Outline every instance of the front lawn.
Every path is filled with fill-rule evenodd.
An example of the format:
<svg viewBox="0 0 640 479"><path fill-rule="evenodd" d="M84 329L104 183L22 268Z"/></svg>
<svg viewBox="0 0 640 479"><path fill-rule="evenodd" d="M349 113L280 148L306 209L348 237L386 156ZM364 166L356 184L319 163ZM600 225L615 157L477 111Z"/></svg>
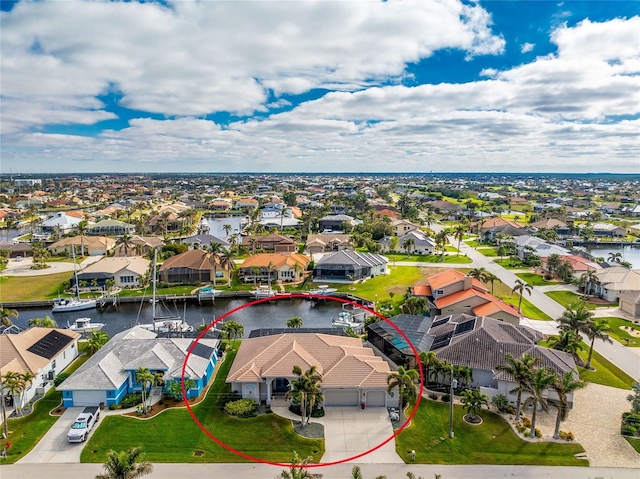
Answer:
<svg viewBox="0 0 640 479"><path fill-rule="evenodd" d="M530 267L518 259L510 258L506 258L495 260L493 261L506 269L526 269Z"/></svg>
<svg viewBox="0 0 640 479"><path fill-rule="evenodd" d="M467 425L462 419L464 412L461 406L454 405L454 439L448 438L449 422L449 404L423 400L410 426L400 433L396 440L396 451L406 463L445 464L498 464L564 466L587 466L589 462L572 457L584 451L580 445L575 443L560 444L556 443L530 443L518 438L509 425L500 417L485 410L480 413L484 421L480 426ZM416 451L416 461L411 460L411 449Z"/></svg>
<svg viewBox="0 0 640 479"><path fill-rule="evenodd" d="M191 462L210 463L228 463L251 462L223 448L207 436L194 422L186 409L171 409L145 421L130 417L116 416L105 417L83 451L80 462L105 462L107 450L124 450L132 447L143 446L145 453L145 459L152 462L187 463ZM237 351L229 351L225 360L219 367L215 379L203 401L192 409L205 428L221 441L246 454L266 460L286 463L291 460L292 451L297 451L301 457L312 456L317 463L324 453L324 441L320 439L307 439L295 434L290 421L273 414L266 414L258 417L243 419L233 418L222 411L221 395L230 392L230 385L224 382ZM194 456L195 451L202 451L202 455Z"/></svg>
<svg viewBox="0 0 640 479"><path fill-rule="evenodd" d="M566 308L567 308L574 304L582 302L583 296L578 294L571 291L553 291L547 292L545 294ZM594 310L598 307L613 307L618 306L617 303L599 303L591 302L589 297L585 303L586 307L590 310Z"/></svg>
<svg viewBox="0 0 640 479"><path fill-rule="evenodd" d="M636 452L640 453L640 438L634 437L623 436L636 451Z"/></svg>
<svg viewBox="0 0 640 479"><path fill-rule="evenodd" d="M624 319L616 317L607 317L602 319L604 319L608 321L612 331L608 333L611 337L626 346L633 347L640 347L640 336L634 336L627 331L622 329L623 326L630 328L640 333L640 326Z"/></svg>
<svg viewBox="0 0 640 479"><path fill-rule="evenodd" d="M0 277L0 302L36 301L37 300L49 300L57 298L62 291L62 283L70 279L74 273L64 272L66 273L60 273L35 277L31 276L12 276Z"/></svg>
<svg viewBox="0 0 640 479"><path fill-rule="evenodd" d="M413 255L393 254L385 255L389 260L389 266L393 266L397 261L398 263L405 262L439 263L446 263L463 264L472 263L471 259L464 255L456 256L458 255L445 255L443 260L440 254L432 255Z"/></svg>
<svg viewBox="0 0 640 479"><path fill-rule="evenodd" d="M521 312L527 317L531 319L536 320L550 321L554 318L552 318L541 310L527 299L523 297L522 301ZM518 298L516 296L515 303L513 299L515 297L512 296L512 302L517 305Z"/></svg>
<svg viewBox="0 0 640 479"><path fill-rule="evenodd" d="M494 247L484 247L480 248L477 248L477 251L487 257L496 257L498 256L497 249Z"/></svg>
<svg viewBox="0 0 640 479"><path fill-rule="evenodd" d="M578 367L580 379L586 381L622 389L631 389L633 385L636 381L630 376L600 354L594 350L592 360L592 366L596 370L588 370ZM588 357L589 346L583 343L584 351L580 352L579 355L585 363Z"/></svg>
<svg viewBox="0 0 640 479"><path fill-rule="evenodd" d="M535 273L516 273L516 277L517 276L522 279L527 283L532 286L541 286L554 285L559 283L556 281L548 281L544 279L543 275Z"/></svg>

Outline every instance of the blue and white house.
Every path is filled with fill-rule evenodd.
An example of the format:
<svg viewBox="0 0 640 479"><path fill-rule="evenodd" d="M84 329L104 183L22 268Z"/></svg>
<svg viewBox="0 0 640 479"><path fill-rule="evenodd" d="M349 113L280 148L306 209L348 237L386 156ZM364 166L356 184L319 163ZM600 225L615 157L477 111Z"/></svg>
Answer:
<svg viewBox="0 0 640 479"><path fill-rule="evenodd" d="M147 368L152 373L161 373L166 385L172 381L180 382L184 361L195 340L190 338L159 338L156 333L135 326L116 335L58 387L63 395L63 403L64 407L106 405L119 404L126 394L140 392L142 385L136 381L136 371L140 368ZM213 374L217 362L219 341L215 339L201 339L193 348L186 367L185 379L193 379L195 386L187 391L187 398L197 397L208 384Z"/></svg>

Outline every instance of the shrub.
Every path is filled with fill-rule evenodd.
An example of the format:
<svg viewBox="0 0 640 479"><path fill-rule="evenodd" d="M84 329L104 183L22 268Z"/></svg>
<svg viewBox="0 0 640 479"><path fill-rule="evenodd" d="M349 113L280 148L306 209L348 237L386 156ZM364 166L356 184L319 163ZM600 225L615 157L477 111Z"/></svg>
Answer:
<svg viewBox="0 0 640 479"><path fill-rule="evenodd" d="M438 395L434 393L429 393L428 396L428 398L432 400L436 400L438 399Z"/></svg>
<svg viewBox="0 0 640 479"><path fill-rule="evenodd" d="M541 438L542 436L541 431L537 428L535 428L535 434L536 438Z"/></svg>
<svg viewBox="0 0 640 479"><path fill-rule="evenodd" d="M524 434L526 433L527 427L519 423L516 425L516 429L519 433Z"/></svg>
<svg viewBox="0 0 640 479"><path fill-rule="evenodd" d="M507 411L508 413L513 415L514 413L515 415L515 407L510 405L509 405L507 409Z"/></svg>
<svg viewBox="0 0 640 479"><path fill-rule="evenodd" d="M567 433L561 430L560 430L558 434L560 439L565 440L567 440Z"/></svg>
<svg viewBox="0 0 640 479"><path fill-rule="evenodd" d="M116 410L118 407L118 405L114 403L113 403L109 405L109 410Z"/></svg>
<svg viewBox="0 0 640 479"><path fill-rule="evenodd" d="M63 372L61 373L55 377L54 381L54 385L55 387L59 386L62 382L70 376L70 373L67 372Z"/></svg>
<svg viewBox="0 0 640 479"><path fill-rule="evenodd" d="M637 431L635 427L631 425L627 424L623 424L621 428L621 434L625 436L635 436Z"/></svg>
<svg viewBox="0 0 640 479"><path fill-rule="evenodd" d="M523 425L526 427L531 427L531 420L529 418L523 417Z"/></svg>
<svg viewBox="0 0 640 479"><path fill-rule="evenodd" d="M506 396L505 396L501 394L500 395L494 396L491 401L495 408L501 413L508 412L508 408L510 407L509 402Z"/></svg>
<svg viewBox="0 0 640 479"><path fill-rule="evenodd" d="M325 416L325 412L323 408L316 406L315 405L311 413L311 417L314 418L318 418L323 417ZM301 409L299 404L294 404L293 402L289 407L289 411L296 415L301 416Z"/></svg>
<svg viewBox="0 0 640 479"><path fill-rule="evenodd" d="M566 438L567 441L572 441L574 440L574 436L572 432L568 432Z"/></svg>
<svg viewBox="0 0 640 479"><path fill-rule="evenodd" d="M241 400L231 401L226 403L224 407L224 411L228 414L238 417L248 417L254 415L257 408L257 402L253 399L239 399Z"/></svg>
<svg viewBox="0 0 640 479"><path fill-rule="evenodd" d="M448 402L452 399L451 398L450 394L444 394L441 396L441 400L444 402Z"/></svg>
<svg viewBox="0 0 640 479"><path fill-rule="evenodd" d="M142 395L138 393L130 393L126 395L125 396L120 403L121 407L124 408L128 408L136 406L142 402Z"/></svg>

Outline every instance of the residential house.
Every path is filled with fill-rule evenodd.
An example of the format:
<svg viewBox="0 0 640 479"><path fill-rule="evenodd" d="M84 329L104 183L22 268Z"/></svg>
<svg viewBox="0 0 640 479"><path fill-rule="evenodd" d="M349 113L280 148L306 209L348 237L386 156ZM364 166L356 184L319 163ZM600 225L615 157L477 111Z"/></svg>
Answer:
<svg viewBox="0 0 640 479"><path fill-rule="evenodd" d="M535 231L539 230L544 229L554 230L560 236L567 236L571 234L571 228L564 222L554 218L549 218L534 222L529 224L529 228Z"/></svg>
<svg viewBox="0 0 640 479"><path fill-rule="evenodd" d="M51 254L56 255L66 254L70 257L75 249L75 255L102 256L113 250L116 245L116 241L112 238L104 236L96 237L77 235L79 236L67 237L63 238L53 243L47 247Z"/></svg>
<svg viewBox="0 0 640 479"><path fill-rule="evenodd" d="M387 378L391 371L388 363L376 355L372 349L364 346L361 339L341 336L301 332L251 338L243 340L227 377L227 382L231 384L231 389L239 392L243 398L250 398L271 405L273 401L282 400L289 389L289 384L297 378L293 373L293 368L298 365L304 372L314 365L322 380L323 406L399 407L398 391L387 392Z"/></svg>
<svg viewBox="0 0 640 479"><path fill-rule="evenodd" d="M34 376L30 386L26 390L22 398L17 396L13 397L5 387L4 393L9 406L23 406L32 400L38 394L43 394L53 386L53 380L60 373L78 356L77 342L81 335L67 329L31 328L16 334L0 334L0 375L4 376L9 372L24 374L29 373Z"/></svg>
<svg viewBox="0 0 640 479"><path fill-rule="evenodd" d="M428 201L427 203L436 213L443 214L447 216L459 213L463 210L463 207L457 204L444 200Z"/></svg>
<svg viewBox="0 0 640 479"><path fill-rule="evenodd" d="M405 251L410 254L425 255L432 255L436 247L435 241L420 230L413 230L408 233L397 237L397 246L394 251ZM391 247L392 237L387 236L378 241L381 246L381 252L386 253L391 252Z"/></svg>
<svg viewBox="0 0 640 479"><path fill-rule="evenodd" d="M98 236L121 236L126 234L131 235L135 233L135 228L133 225L117 220L105 219L89 227L86 231L87 235Z"/></svg>
<svg viewBox="0 0 640 479"><path fill-rule="evenodd" d="M319 231L342 231L345 223L349 223L352 227L362 222L357 220L353 217L345 214L337 214L335 215L328 215L321 218L318 223L318 227Z"/></svg>
<svg viewBox="0 0 640 479"><path fill-rule="evenodd" d="M401 237L413 231L420 230L420 225L415 224L408 220L400 219L401 220L396 220L391 223L393 230L393 236Z"/></svg>
<svg viewBox="0 0 640 479"><path fill-rule="evenodd" d="M245 282L268 281L295 282L301 281L308 266L311 261L309 257L298 253L261 253L247 257L238 270L238 277Z"/></svg>
<svg viewBox="0 0 640 479"><path fill-rule="evenodd" d="M68 233L75 229L82 220L82 218L73 217L62 212L58 212L53 217L49 218L42 223L42 229L43 231L59 233L60 235Z"/></svg>
<svg viewBox="0 0 640 479"><path fill-rule="evenodd" d="M350 234L310 234L307 238L305 249L310 255L337 251L346 249L353 250L352 237Z"/></svg>
<svg viewBox="0 0 640 479"><path fill-rule="evenodd" d="M213 243L220 244L223 248L228 249L230 245L228 242L213 235L207 234L200 234L196 235L190 236L181 240L181 243L188 245L190 249L196 249L194 248L203 249L210 246L212 242Z"/></svg>
<svg viewBox="0 0 640 479"><path fill-rule="evenodd" d="M387 265L388 259L381 255L370 253L363 253L352 251L343 250L337 252L328 254L324 256L317 262L313 272L313 281L345 282L351 283L374 277L383 274L388 274Z"/></svg>
<svg viewBox="0 0 640 479"><path fill-rule="evenodd" d="M428 333L432 323L432 318L426 316L402 314L393 317L388 321L378 321L367 326L367 341L379 352L398 366L402 366L406 369L416 369L420 364L420 360L416 357L411 345L419 352L430 350L433 339ZM407 341L404 336L410 340L411 346ZM398 328L404 335L400 334Z"/></svg>
<svg viewBox="0 0 640 479"><path fill-rule="evenodd" d="M167 210L165 214L157 214L148 219L145 228L152 233L157 234L161 234L174 233L179 231L183 228L183 223L182 219L179 215L179 213L172 212Z"/></svg>
<svg viewBox="0 0 640 479"><path fill-rule="evenodd" d="M29 243L10 243L2 242L0 245L0 249L7 250L9 251L9 258L15 258L19 256L23 257L28 257L32 255L32 245Z"/></svg>
<svg viewBox="0 0 640 479"><path fill-rule="evenodd" d="M212 254L200 249L194 249L171 257L165 260L158 270L159 280L166 283L187 283L210 282L214 282L214 270L215 272L215 280L220 280L224 281L228 279L228 274L227 269L221 264L219 256L215 254L215 260Z"/></svg>
<svg viewBox="0 0 640 479"><path fill-rule="evenodd" d="M137 288L141 286L141 277L148 274L151 261L140 256L133 256L129 257L106 257L85 267L76 275L79 283L83 281L89 286L96 285L102 289L106 286L107 281L113 281L115 286L121 288ZM75 278L71 278L71 284L75 286Z"/></svg>
<svg viewBox="0 0 640 479"><path fill-rule="evenodd" d="M126 394L140 392L142 386L136 379L136 371L141 368L147 369L152 373L161 375L165 386L171 382L180 382L183 374L183 366L188 355L184 377L194 381L195 387L188 390L186 396L190 398L197 397L211 380L218 358L219 340L202 338L194 345L194 339L186 338L162 338L153 332L139 327L135 327L117 334L57 388L63 395L63 407L69 407L119 404Z"/></svg>
<svg viewBox="0 0 640 479"><path fill-rule="evenodd" d="M530 254L535 254L541 258L548 258L551 254L556 254L563 257L571 255L571 252L567 249L552 243L546 241L539 237L528 235L523 235L515 238L516 246L516 253L519 258L525 261Z"/></svg>
<svg viewBox="0 0 640 479"><path fill-rule="evenodd" d="M254 198L242 198L235 201L235 206L234 204L235 209L240 210L253 210L259 206L258 200Z"/></svg>
<svg viewBox="0 0 640 479"><path fill-rule="evenodd" d="M592 225L593 231L593 235L599 237L624 237L626 234L625 227L619 226L609 223L595 223Z"/></svg>
<svg viewBox="0 0 640 479"><path fill-rule="evenodd" d="M164 243L163 239L157 236L145 236L133 235L129 241L130 245L121 244L117 244L114 250L114 256L119 257L133 255L147 256L152 251L161 247Z"/></svg>
<svg viewBox="0 0 640 479"><path fill-rule="evenodd" d="M608 301L613 302L617 301L622 293L630 293L640 291L640 269L631 270L623 266L613 266L615 267L604 268L596 273L598 280L594 288L595 293Z"/></svg>
<svg viewBox="0 0 640 479"><path fill-rule="evenodd" d="M526 235L527 233L526 229L520 224L514 221L498 217L491 218L488 218L472 226L473 231L478 231L481 236L484 240L493 240L497 234L501 234L513 236L517 236Z"/></svg>
<svg viewBox="0 0 640 479"><path fill-rule="evenodd" d="M298 246L294 240L287 236L274 233L266 235L248 235L242 237L242 246L248 247L251 252L255 252L257 250L272 251L278 253L288 253L297 252Z"/></svg>
<svg viewBox="0 0 640 479"><path fill-rule="evenodd" d="M619 297L619 301L620 309L631 316L637 322L638 319L640 319L640 291L628 291L620 294Z"/></svg>

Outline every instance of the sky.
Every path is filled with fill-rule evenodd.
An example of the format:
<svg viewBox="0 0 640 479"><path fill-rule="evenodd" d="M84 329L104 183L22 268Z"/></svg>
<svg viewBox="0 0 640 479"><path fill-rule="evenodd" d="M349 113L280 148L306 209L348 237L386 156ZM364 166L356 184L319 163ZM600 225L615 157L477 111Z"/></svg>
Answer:
<svg viewBox="0 0 640 479"><path fill-rule="evenodd" d="M185 172L582 172L639 173L640 165L640 1L488 1L430 0L216 1L212 0L116 1L0 1L0 173Z"/></svg>

